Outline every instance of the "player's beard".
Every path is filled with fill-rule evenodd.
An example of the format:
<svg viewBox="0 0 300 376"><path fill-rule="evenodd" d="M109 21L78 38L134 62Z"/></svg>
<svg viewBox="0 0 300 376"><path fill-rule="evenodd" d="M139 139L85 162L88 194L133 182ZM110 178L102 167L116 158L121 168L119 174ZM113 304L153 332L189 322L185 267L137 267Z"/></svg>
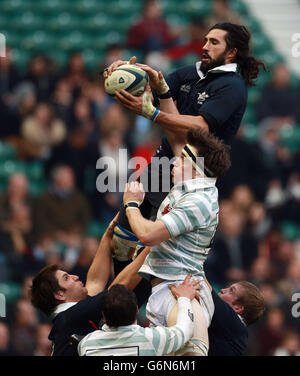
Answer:
<svg viewBox="0 0 300 376"><path fill-rule="evenodd" d="M210 60L204 62L203 60L201 63L201 68L200 66L201 71L205 74L210 70L217 67L225 64L226 56L226 52L228 51L224 51L222 54L215 59L211 59L210 57Z"/></svg>

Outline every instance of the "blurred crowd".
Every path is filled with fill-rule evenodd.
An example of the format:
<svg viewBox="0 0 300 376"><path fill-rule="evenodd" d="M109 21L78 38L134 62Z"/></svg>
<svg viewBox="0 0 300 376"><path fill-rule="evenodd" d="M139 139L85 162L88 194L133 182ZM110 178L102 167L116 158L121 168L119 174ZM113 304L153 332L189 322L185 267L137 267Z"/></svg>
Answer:
<svg viewBox="0 0 300 376"><path fill-rule="evenodd" d="M70 57L67 67L59 67L47 56L37 55L32 58L25 73L15 67L12 60L12 51L8 46L6 58L0 58L0 143L10 145L15 149L17 160L26 163L39 162L48 185L45 190L34 196L30 194L30 180L24 171L16 171L9 176L4 190L0 195L0 293L4 285L19 286L19 293L7 302L6 318L0 318L0 355L50 355L51 348L48 336L52 323L31 306L28 293L33 275L48 263L60 263L68 272L78 275L84 283L88 268L96 252L102 233L121 205L122 192L99 192L96 188L97 177L102 170L96 167L97 160L104 155L114 159L116 168L107 169L107 174L116 180L132 156L141 156L150 161L160 143L161 130L146 119L132 115L105 93L101 73L104 67L117 59L124 59L128 50L134 49L140 52L144 61L167 74L171 63L181 64L184 58L190 55L197 60L201 54L205 29L219 21L243 22L240 16L230 9L227 0L214 0L212 15L207 19L193 18L186 30L173 27L163 18L159 2L151 0L146 2L140 19L129 29L126 45L110 45L95 72L87 70L82 53L76 50ZM247 125L243 124L232 146L232 169L218 184L220 199L220 222L213 246L205 267L209 280L217 290L228 283L246 279L256 284L263 292L267 302L267 309L263 318L251 328L247 355L300 355L300 320L292 316L292 296L300 290L300 150L291 150L281 140L281 133L295 130L300 120L300 88L292 85L287 67L281 63L271 72L271 79L259 96L256 109L258 121L256 125L257 137L249 142L245 136ZM119 151L127 148L127 160L120 158Z"/></svg>

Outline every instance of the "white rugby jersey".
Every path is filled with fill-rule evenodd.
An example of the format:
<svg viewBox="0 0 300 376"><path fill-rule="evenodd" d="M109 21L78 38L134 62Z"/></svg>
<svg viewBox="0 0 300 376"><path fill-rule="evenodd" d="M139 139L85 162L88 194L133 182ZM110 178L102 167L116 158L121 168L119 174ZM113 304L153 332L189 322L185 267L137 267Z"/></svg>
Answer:
<svg viewBox="0 0 300 376"><path fill-rule="evenodd" d="M81 340L78 346L78 352L80 356L162 356L179 350L192 336L194 329L194 320L191 303L189 299L181 296L178 300L178 312L176 325L169 327L158 327L146 328L136 325L122 326L115 328L104 325L102 330L97 330L89 334Z"/></svg>
<svg viewBox="0 0 300 376"><path fill-rule="evenodd" d="M167 227L171 235L169 239L155 246L151 247L151 251L145 260L138 273L143 277L149 279L151 275L167 280L183 280L189 272L194 276L204 276L203 265L211 246L212 241L218 224L218 215L219 211L218 200L218 191L215 185L217 179L213 178L198 178L181 182L175 185L160 206L157 215L157 220L162 220Z"/></svg>

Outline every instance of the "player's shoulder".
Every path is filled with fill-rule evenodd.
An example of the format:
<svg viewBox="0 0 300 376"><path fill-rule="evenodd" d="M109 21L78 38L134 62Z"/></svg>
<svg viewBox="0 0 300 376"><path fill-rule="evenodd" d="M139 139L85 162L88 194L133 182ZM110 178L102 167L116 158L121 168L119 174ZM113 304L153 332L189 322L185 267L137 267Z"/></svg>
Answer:
<svg viewBox="0 0 300 376"><path fill-rule="evenodd" d="M197 72L196 65L187 65L173 71L169 76L176 76L181 78L181 80L188 80L199 79L199 76Z"/></svg>
<svg viewBox="0 0 300 376"><path fill-rule="evenodd" d="M222 74L215 74L215 78L213 82L213 85L220 87L225 87L239 93L239 94L247 96L247 87L245 82L241 75L236 72L225 72Z"/></svg>

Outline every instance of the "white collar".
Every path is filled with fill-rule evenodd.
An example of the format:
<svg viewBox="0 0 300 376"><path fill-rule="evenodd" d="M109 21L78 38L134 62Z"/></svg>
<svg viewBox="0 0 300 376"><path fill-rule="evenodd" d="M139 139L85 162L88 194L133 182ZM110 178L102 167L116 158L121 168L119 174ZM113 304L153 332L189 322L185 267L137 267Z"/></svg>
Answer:
<svg viewBox="0 0 300 376"><path fill-rule="evenodd" d="M244 320L241 315L238 314L238 316L243 324L246 326L247 326Z"/></svg>
<svg viewBox="0 0 300 376"><path fill-rule="evenodd" d="M201 65L202 61L198 61L197 63L196 61L196 69L199 76L201 80L205 78L206 77L208 73L213 71L217 73L218 72L236 72L237 70L237 64L235 63L231 63L222 65L209 70L208 71L205 76L204 74L201 70Z"/></svg>
<svg viewBox="0 0 300 376"><path fill-rule="evenodd" d="M177 189L181 189L183 185L186 190L202 189L207 188L214 187L216 183L216 178L202 177L198 177L200 178L191 179L183 181L178 182L173 188Z"/></svg>
<svg viewBox="0 0 300 376"><path fill-rule="evenodd" d="M79 302L68 302L66 303L62 303L58 305L54 311L51 316L54 318L55 317L60 313L65 311L73 306Z"/></svg>

